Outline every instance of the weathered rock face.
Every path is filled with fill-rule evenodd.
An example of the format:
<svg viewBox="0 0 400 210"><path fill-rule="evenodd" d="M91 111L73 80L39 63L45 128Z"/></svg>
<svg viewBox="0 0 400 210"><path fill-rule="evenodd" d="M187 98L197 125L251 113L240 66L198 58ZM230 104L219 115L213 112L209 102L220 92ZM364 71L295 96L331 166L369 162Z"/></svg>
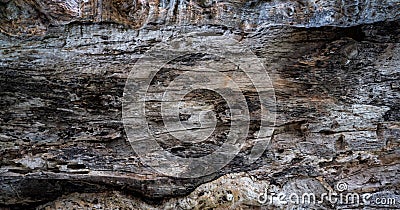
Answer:
<svg viewBox="0 0 400 210"><path fill-rule="evenodd" d="M174 0L168 1L148 0L140 1L116 0L76 0L58 1L48 0L44 1L32 0L1 0L0 5L0 28L1 32L12 36L31 35L44 35L50 25L63 25L74 22L96 23L109 22L118 23L131 28L141 28L148 24L158 26L172 26L192 24L199 25L223 25L238 29L252 29L274 25L290 25L303 27L336 26L351 26L387 20L396 20L399 14L399 6L398 1L394 0L377 1L371 0L366 1L350 0L322 1L309 0L291 1L282 1L278 0L270 1L226 1L222 2L214 1L178 1Z"/></svg>
<svg viewBox="0 0 400 210"><path fill-rule="evenodd" d="M63 197L44 206L56 207L71 200L87 199L81 202L98 206L110 206L110 201L104 198L96 200L91 198L111 195L123 201L130 208L174 208L259 206L258 196L266 186L274 186L274 191L287 193L314 192L320 195L332 190L338 181L347 182L349 192L370 193L376 197L399 198L399 157L400 123L399 107L400 97L400 58L399 3L395 1L343 1L333 2L321 1L213 2L81 1L4 1L0 2L0 96L0 138L1 182L0 203L5 206L19 207L34 206ZM264 65L272 81L276 98L276 121L271 142L262 157L250 165L244 162L252 145L244 148L228 165L217 172L201 178L189 179L168 177L143 164L127 140L122 121L122 99L126 80L139 57L158 43L168 42L185 33L200 33L209 36L232 38L252 50ZM221 135L215 135L211 143L195 145L176 145L176 141L163 141L165 149L177 155L200 155L210 152L224 140L223 134L230 124L217 124ZM198 92L193 95L214 108L220 119L227 109L221 98L204 92ZM205 62L214 62L215 58L199 54L180 61L181 66L201 65ZM244 92L252 116L258 114L253 92ZM326 201L313 206L317 208L340 208L353 206L334 204ZM149 123L163 121L158 109L150 110ZM163 71L157 81L162 83L181 71ZM256 133L259 124L252 122L249 132ZM380 208L382 205L373 202L364 206ZM225 198L232 193L234 204ZM397 204L382 207L400 208ZM282 208L291 207L287 205L276 205Z"/></svg>

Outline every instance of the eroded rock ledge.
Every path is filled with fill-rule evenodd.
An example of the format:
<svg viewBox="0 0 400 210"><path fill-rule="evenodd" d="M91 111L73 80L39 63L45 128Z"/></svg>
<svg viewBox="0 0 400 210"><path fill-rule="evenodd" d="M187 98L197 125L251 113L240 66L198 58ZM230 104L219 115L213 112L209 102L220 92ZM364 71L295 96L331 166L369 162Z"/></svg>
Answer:
<svg viewBox="0 0 400 210"><path fill-rule="evenodd" d="M0 203L5 206L20 207L35 206L75 192L95 193L81 196L104 196L111 191L118 191L112 195L128 194L160 205L174 205L175 197L188 195L187 199L197 203L196 197L219 200L225 182L242 182L256 190L261 186L273 185L283 192L292 189L322 193L334 187L338 181L345 181L353 192L370 192L395 197L399 195L399 155L400 121L399 108L400 94L399 81L400 39L398 15L399 4L395 1L386 1L379 5L374 1L352 3L347 1L330 5L326 2L243 2L212 3L144 2L133 5L120 1L88 1L44 2L18 1L1 1L0 68L0 146L0 189ZM224 36L235 39L251 49L262 61L272 79L277 100L277 123L271 144L260 160L252 165L244 165L241 160L247 154L245 150L219 173L197 179L177 179L160 175L142 164L127 141L121 120L121 99L127 75L138 58L148 49L157 43L170 40L183 32L205 32L214 36ZM238 204L258 206L242 185L235 195L243 198ZM341 208L329 203L321 203L318 208ZM218 202L207 200L204 205L218 207ZM350 26L346 27L314 27L325 25ZM137 201L138 205L152 205ZM339 11L332 16L328 11ZM194 207L192 203L181 208ZM195 56L189 62L197 62ZM375 22L390 19L394 21ZM174 145L167 145L172 150ZM202 185L191 194L196 187Z"/></svg>

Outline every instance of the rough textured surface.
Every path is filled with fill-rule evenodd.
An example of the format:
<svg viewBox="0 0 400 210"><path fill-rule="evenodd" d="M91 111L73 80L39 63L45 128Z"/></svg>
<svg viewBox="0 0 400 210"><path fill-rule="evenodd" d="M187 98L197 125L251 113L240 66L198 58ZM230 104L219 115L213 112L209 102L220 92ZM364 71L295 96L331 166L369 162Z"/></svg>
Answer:
<svg viewBox="0 0 400 210"><path fill-rule="evenodd" d="M63 25L74 22L91 23L112 22L122 24L131 28L142 28L148 24L158 26L172 26L192 24L199 25L223 25L244 30L273 25L287 25L313 27L330 25L341 26L351 26L387 20L395 20L399 15L399 4L397 0L385 0L381 1L371 0L360 1L356 0L341 0L329 1L309 0L287 1L280 0L266 1L253 0L249 1L220 1L204 0L198 1L168 0L132 0L68 0L64 1L54 0L1 0L0 5L0 31L11 36L38 35L44 35L49 27L53 25Z"/></svg>
<svg viewBox="0 0 400 210"><path fill-rule="evenodd" d="M395 1L351 1L329 2L325 1L207 2L55 1L4 1L0 2L0 143L0 202L2 206L21 207L61 207L83 205L111 208L118 206L130 208L178 208L206 207L233 208L259 206L255 199L265 186L274 185L277 191L286 192L296 191L321 193L333 188L338 181L347 182L350 191L398 198L399 190L400 97L400 52L399 3ZM167 41L185 32L198 32L233 38L250 48L263 62L273 82L277 103L277 121L271 144L260 160L251 165L246 165L241 161L246 155L247 147L229 164L218 173L196 179L178 179L160 175L141 163L127 141L121 119L121 100L127 75L138 58L148 49L157 43ZM348 207L325 202L313 208L344 208ZM166 147L178 154L185 150L173 148L174 143L166 142ZM226 194L232 194L237 202L233 203L226 200ZM189 57L189 62L196 62L204 57ZM199 154L206 151L199 147L192 149ZM374 203L364 207L383 208ZM399 208L398 204L384 207ZM222 106L214 100L216 108Z"/></svg>

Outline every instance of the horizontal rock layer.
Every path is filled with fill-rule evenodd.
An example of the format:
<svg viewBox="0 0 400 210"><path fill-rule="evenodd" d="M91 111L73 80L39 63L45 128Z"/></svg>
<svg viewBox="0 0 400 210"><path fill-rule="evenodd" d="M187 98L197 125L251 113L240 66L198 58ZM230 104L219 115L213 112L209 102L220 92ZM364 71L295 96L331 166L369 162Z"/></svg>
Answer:
<svg viewBox="0 0 400 210"><path fill-rule="evenodd" d="M75 0L59 1L47 0L43 1L33 0L2 0L0 4L0 31L8 35L19 36L44 35L50 26L63 25L74 22L94 23L109 22L121 24L133 28L142 28L148 25L155 26L181 26L190 24L201 25L223 25L241 30L251 30L260 27L280 25L291 25L299 27L344 26L352 26L380 21L397 19L400 13L400 6L397 0L386 0L382 1L370 0L361 1L353 0L320 1L312 0L286 1L275 0L271 1L225 1L221 2L208 0L203 1L147 0L141 1L135 0L131 1L125 0L112 1L108 0Z"/></svg>

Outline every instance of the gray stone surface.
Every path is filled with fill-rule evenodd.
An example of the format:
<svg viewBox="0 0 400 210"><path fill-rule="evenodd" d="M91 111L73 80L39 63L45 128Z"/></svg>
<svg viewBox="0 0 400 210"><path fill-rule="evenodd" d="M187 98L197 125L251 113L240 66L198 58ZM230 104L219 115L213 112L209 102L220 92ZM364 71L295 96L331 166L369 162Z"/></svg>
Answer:
<svg viewBox="0 0 400 210"><path fill-rule="evenodd" d="M339 181L346 182L349 192L371 193L375 196L398 198L399 188L400 93L399 50L399 3L395 1L351 1L330 2L326 1L208 2L150 2L106 1L11 1L0 1L0 163L0 204L6 207L71 208L85 205L106 208L207 208L259 208L260 204L255 199L266 186L278 192L313 192L320 194L334 189ZM253 164L243 163L253 144L245 145L235 159L219 171L206 177L186 179L165 176L143 164L129 143L122 122L122 98L126 80L136 61L149 49L159 43L167 42L185 33L194 33L235 39L255 53L264 65L272 81L275 92L277 109L276 122L271 142L263 156ZM224 135L214 136L212 141L190 147L183 145L176 147L176 142L168 138L163 141L164 148L178 155L200 155L210 152L224 140ZM216 109L221 121L228 117L222 115L226 108L221 100L200 92L194 95ZM181 66L197 65L205 61L215 61L213 57L201 55L186 58ZM300 206L306 208L349 208L353 206L325 203ZM257 115L254 91L244 93L249 99L249 108ZM159 111L149 113L149 123L162 121ZM383 207L373 203L360 206L366 208L399 208L398 204ZM268 205L261 208L291 208L290 205ZM158 81L168 81L168 71L159 75ZM251 122L250 131L257 132L257 122ZM223 133L230 125L221 124L218 131ZM227 200L228 194L233 196L235 203Z"/></svg>

